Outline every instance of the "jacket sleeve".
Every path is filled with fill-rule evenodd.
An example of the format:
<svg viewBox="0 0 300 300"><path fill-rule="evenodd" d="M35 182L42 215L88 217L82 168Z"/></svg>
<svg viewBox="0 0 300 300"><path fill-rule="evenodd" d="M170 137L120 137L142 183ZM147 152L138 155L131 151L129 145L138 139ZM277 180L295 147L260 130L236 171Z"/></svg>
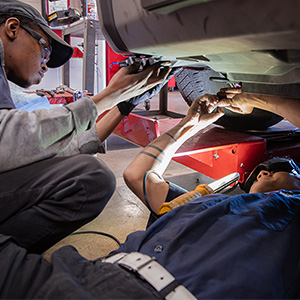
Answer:
<svg viewBox="0 0 300 300"><path fill-rule="evenodd" d="M61 156L69 156L79 154L88 154L105 153L106 151L105 144L106 143L101 141L96 130L96 129L95 125L89 130L87 130L81 133L74 137L69 145L60 155Z"/></svg>
<svg viewBox="0 0 300 300"><path fill-rule="evenodd" d="M31 163L59 155L68 147L75 136L80 133L90 129L94 126L97 116L97 110L95 105L90 97L84 97L77 101L64 106L56 107L49 110L45 109L41 109L30 112L13 109L9 110L5 109L0 110L0 145L1 151L0 172L11 170Z"/></svg>

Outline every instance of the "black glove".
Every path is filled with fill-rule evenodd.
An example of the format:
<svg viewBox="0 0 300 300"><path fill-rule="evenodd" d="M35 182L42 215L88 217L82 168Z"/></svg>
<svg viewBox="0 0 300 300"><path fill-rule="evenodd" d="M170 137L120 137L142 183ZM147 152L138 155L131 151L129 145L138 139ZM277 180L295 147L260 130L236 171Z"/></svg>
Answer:
<svg viewBox="0 0 300 300"><path fill-rule="evenodd" d="M128 100L118 103L117 106L122 115L128 116L131 111L140 103L150 99L157 95L160 91L163 86L178 72L182 69L180 68L173 68L166 79L163 82L148 90L142 94L138 96L133 97Z"/></svg>

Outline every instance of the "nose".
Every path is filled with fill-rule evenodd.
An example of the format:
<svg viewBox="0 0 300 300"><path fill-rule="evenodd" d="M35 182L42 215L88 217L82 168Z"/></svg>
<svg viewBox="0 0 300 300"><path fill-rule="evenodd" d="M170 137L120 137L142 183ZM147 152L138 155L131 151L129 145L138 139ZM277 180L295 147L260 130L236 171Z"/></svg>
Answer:
<svg viewBox="0 0 300 300"><path fill-rule="evenodd" d="M261 177L266 176L270 176L271 174L269 171L263 170L262 171L261 170L257 176L257 180L259 180Z"/></svg>

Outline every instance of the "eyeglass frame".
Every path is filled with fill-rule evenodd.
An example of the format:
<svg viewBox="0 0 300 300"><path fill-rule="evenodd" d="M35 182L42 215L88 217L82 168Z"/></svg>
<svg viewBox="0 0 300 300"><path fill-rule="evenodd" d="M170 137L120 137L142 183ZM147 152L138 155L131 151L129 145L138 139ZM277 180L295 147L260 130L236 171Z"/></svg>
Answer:
<svg viewBox="0 0 300 300"><path fill-rule="evenodd" d="M20 23L20 27L22 28L34 38L42 47L43 58L46 65L50 59L52 49L51 45L47 46L47 43L44 37L45 36L43 36L34 30L28 27L29 26L21 25Z"/></svg>

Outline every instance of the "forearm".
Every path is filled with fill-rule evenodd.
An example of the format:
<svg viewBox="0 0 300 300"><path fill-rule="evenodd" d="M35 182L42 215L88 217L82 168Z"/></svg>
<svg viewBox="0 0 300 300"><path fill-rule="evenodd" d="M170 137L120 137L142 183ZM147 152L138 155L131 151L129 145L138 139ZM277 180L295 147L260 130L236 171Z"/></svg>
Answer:
<svg viewBox="0 0 300 300"><path fill-rule="evenodd" d="M149 164L148 169L154 169L158 174L162 175L166 169L170 162L173 156L183 143L193 135L193 125L191 121L184 117L179 123L165 133L160 136L144 148L143 152L149 153L155 156L156 159L149 160ZM164 150L160 154L159 152L156 148Z"/></svg>
<svg viewBox="0 0 300 300"><path fill-rule="evenodd" d="M107 86L104 90L97 94L91 97L97 107L98 115L100 115L104 112L110 109L118 103L119 102L115 99L114 98L114 94L112 90L108 87Z"/></svg>
<svg viewBox="0 0 300 300"><path fill-rule="evenodd" d="M185 119L183 119L180 123L156 139L143 149L127 168L124 172L124 179L129 188L145 203L143 187L143 183L145 174L148 170L153 170L161 176L169 164L174 154L178 149L191 135L190 133L192 128L192 124ZM153 210L157 211L160 206L165 200L168 190L168 185L165 181L160 179L155 173L151 173L148 177L146 187L147 185L147 193L149 202Z"/></svg>
<svg viewBox="0 0 300 300"><path fill-rule="evenodd" d="M125 116L120 113L119 109L115 106L100 119L97 121L96 126L96 130L98 134L98 135L102 142L109 136L118 125Z"/></svg>
<svg viewBox="0 0 300 300"><path fill-rule="evenodd" d="M247 98L254 107L268 111L272 112L285 118L290 122L296 126L300 128L300 120L299 116L300 112L300 99L286 98L281 97L277 96L262 95L252 94L245 94Z"/></svg>

